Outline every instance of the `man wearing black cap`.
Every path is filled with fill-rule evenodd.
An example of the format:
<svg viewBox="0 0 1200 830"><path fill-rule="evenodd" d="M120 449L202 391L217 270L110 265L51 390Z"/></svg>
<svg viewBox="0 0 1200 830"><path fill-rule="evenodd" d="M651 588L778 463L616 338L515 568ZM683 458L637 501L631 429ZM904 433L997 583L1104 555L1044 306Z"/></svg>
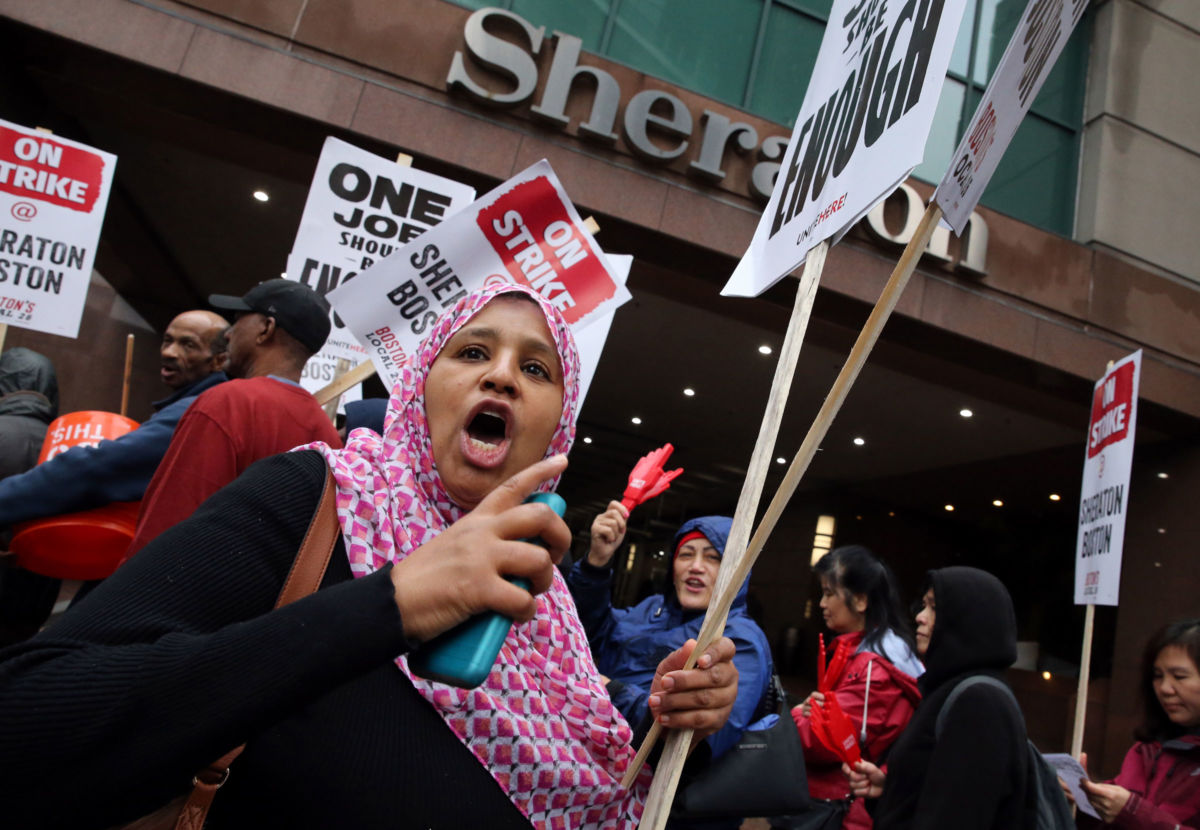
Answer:
<svg viewBox="0 0 1200 830"><path fill-rule="evenodd" d="M126 554L126 559L166 529L188 517L205 499L238 476L254 461L318 440L340 448L341 443L333 425L312 396L298 384L305 363L323 344L330 331L329 305L306 285L285 279L274 279L258 284L243 296L213 295L208 300L216 308L236 313L236 322L228 329L229 359L226 371L233 379L200 395L180 422L166 454L146 490L134 538Z"/></svg>

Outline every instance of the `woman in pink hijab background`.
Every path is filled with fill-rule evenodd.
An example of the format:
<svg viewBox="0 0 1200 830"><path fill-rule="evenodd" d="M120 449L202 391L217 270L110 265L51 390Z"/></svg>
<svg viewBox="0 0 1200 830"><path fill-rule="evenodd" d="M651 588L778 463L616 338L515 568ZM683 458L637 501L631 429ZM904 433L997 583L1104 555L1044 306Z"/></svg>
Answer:
<svg viewBox="0 0 1200 830"><path fill-rule="evenodd" d="M191 775L234 746L247 743L208 815L210 827L635 827L651 777L645 770L628 792L619 783L634 754L633 732L608 699L557 563L571 542L570 530L547 506L522 503L531 492L552 490L566 467L576 416L578 355L563 318L531 290L495 285L468 296L439 319L403 372L389 403L382 436L356 429L340 452L319 444L261 462L136 556L51 629L0 656L0 705L8 715L0 729L0 780L7 812L36 826L107 827L142 816L191 787ZM695 728L699 739L721 727L737 692L732 643L722 639L690 671L681 671L688 646L663 660L651 699L652 714L667 726ZM405 657L438 634L488 609L516 619L488 678L477 689L461 689L420 678ZM281 609L272 608L320 497L327 470L333 473L341 534L320 591ZM75 804L54 797L68 777ZM534 586L527 592L504 577L524 577Z"/></svg>

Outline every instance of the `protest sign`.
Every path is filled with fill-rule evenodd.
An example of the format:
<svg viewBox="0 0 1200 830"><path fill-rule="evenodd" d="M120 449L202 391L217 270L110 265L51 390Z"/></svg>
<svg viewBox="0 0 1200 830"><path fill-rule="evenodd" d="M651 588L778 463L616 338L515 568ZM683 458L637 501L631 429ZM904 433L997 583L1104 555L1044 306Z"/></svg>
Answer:
<svg viewBox="0 0 1200 830"><path fill-rule="evenodd" d="M116 163L115 156L80 143L0 120L0 323L73 338L77 337Z"/></svg>
<svg viewBox="0 0 1200 830"><path fill-rule="evenodd" d="M327 294L337 315L366 347L383 381L390 388L398 380L399 372L436 318L470 291L495 281L521 283L534 289L559 310L578 336L593 324L600 324L631 295L583 224L548 163L542 159L415 240ZM581 392L585 390L599 355L584 360Z"/></svg>
<svg viewBox="0 0 1200 830"><path fill-rule="evenodd" d="M1086 7L1088 0L1029 0L1016 31L999 63L971 122L952 158L950 167L934 194L934 200L942 208L945 220L957 233L961 234L1002 156Z"/></svg>
<svg viewBox="0 0 1200 830"><path fill-rule="evenodd" d="M890 193L920 163L966 0L910 0L906 3L877 0L834 0L815 67L769 202L747 251L721 293L726 295L757 296L799 265L812 247L829 238L835 242L882 197Z"/></svg>
<svg viewBox="0 0 1200 830"><path fill-rule="evenodd" d="M1086 444L1075 554L1076 567L1075 604L1117 605L1124 533L1135 437L1139 377L1142 352L1138 350L1112 366L1095 385Z"/></svg>
<svg viewBox="0 0 1200 830"><path fill-rule="evenodd" d="M324 295L473 201L476 193L472 187L380 157L331 136L324 141L291 254L288 258L286 277L303 283ZM333 327L325 346L306 363L300 383L314 394L334 379L339 359L354 367L368 358L367 351L334 314ZM357 385L342 400L358 398Z"/></svg>

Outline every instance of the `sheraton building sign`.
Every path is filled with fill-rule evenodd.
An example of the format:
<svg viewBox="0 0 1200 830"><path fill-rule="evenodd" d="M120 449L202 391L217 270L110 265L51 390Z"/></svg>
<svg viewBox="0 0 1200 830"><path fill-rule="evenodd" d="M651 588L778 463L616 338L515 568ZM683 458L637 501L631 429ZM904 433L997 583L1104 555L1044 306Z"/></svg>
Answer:
<svg viewBox="0 0 1200 830"><path fill-rule="evenodd" d="M789 139L785 133L760 137L757 127L706 107L696 116L679 96L662 89L645 89L626 98L615 76L603 68L580 63L582 39L563 32L547 34L545 26L535 26L513 12L497 8L483 8L468 16L463 31L464 49L454 53L446 81L447 89L488 107L514 109L528 104L530 117L566 133L572 123L566 111L573 92L592 95L587 119L578 125L576 136L581 140L614 149L621 140L630 152L648 164L666 166L690 155L686 174L709 185L721 185L726 179L727 150L733 145L732 163L749 166L747 179L748 195L762 203L767 203ZM902 184L887 200L893 207L886 213L882 203L861 222L869 235L881 243L903 247L910 239L923 209L923 200L912 187ZM973 212L966 235L953 253L949 231L940 227L926 250L926 256L972 276L986 275L987 228L982 216ZM537 58L552 47L553 51L543 79ZM542 92L533 103L540 84ZM903 63L903 55L892 59Z"/></svg>

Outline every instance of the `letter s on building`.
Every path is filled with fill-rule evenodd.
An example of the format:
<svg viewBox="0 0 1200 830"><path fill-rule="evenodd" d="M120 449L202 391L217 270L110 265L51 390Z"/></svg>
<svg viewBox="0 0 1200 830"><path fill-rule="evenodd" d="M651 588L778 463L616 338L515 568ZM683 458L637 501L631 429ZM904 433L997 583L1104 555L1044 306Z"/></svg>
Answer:
<svg viewBox="0 0 1200 830"><path fill-rule="evenodd" d="M485 8L470 14L464 28L464 42L473 61L506 77L515 83L515 89L505 93L493 92L477 83L467 72L462 52L455 52L446 82L451 91L461 90L482 103L497 107L509 107L516 106L530 97L536 88L538 78L537 67L532 56L539 53L545 37L545 26L535 28L515 13L495 8ZM485 23L491 17L515 27L527 37L530 44L529 51L485 31Z"/></svg>

